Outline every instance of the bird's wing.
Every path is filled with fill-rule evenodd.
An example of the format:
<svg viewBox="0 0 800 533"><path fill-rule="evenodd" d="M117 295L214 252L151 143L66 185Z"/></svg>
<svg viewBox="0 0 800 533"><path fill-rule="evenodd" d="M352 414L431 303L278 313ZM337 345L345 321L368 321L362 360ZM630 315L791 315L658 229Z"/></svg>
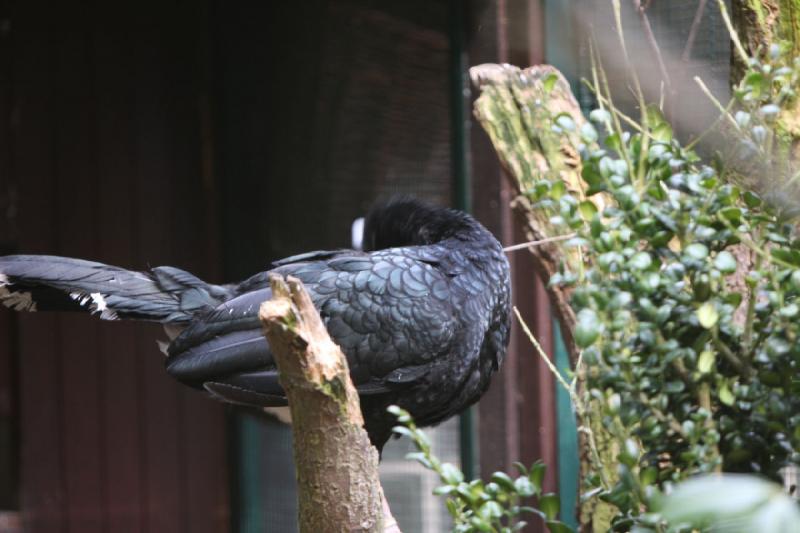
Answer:
<svg viewBox="0 0 800 533"><path fill-rule="evenodd" d="M272 262L273 269L279 267L295 263L304 263L312 261L317 261L329 259L347 252L347 250L338 249L340 250L318 250L294 255Z"/></svg>
<svg viewBox="0 0 800 533"><path fill-rule="evenodd" d="M13 255L0 258L0 302L19 311L88 311L99 314L103 319L131 318L169 323L187 323L192 315L206 312L233 295L222 287L208 284L188 272L169 266L157 267L145 272L132 271L96 262L63 257L39 255Z"/></svg>
<svg viewBox="0 0 800 533"><path fill-rule="evenodd" d="M434 260L396 249L367 254L340 253L326 260L285 264L273 271L299 278L305 285L333 340L340 346L347 357L354 383L361 394L374 394L402 388L422 378L437 356L450 350L456 334L457 326L448 275L437 269ZM249 393L264 395L264 404L268 406L274 397L283 397L272 354L263 336L257 315L260 304L272 296L267 288L244 294L227 302L193 322L170 346L167 367L171 374L182 381L198 386L228 387L240 391L243 398Z"/></svg>

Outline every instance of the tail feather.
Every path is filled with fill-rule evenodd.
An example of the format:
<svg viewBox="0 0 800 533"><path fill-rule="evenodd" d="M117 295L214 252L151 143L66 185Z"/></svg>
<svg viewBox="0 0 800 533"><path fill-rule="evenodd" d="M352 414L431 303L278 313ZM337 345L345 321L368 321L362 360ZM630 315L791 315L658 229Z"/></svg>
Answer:
<svg viewBox="0 0 800 533"><path fill-rule="evenodd" d="M55 256L33 255L0 256L0 302L18 311L87 311L106 319L130 318L163 322L186 322L195 314L215 306L226 297L227 289L208 284L188 273L172 267L157 267L148 272L132 271L96 262Z"/></svg>

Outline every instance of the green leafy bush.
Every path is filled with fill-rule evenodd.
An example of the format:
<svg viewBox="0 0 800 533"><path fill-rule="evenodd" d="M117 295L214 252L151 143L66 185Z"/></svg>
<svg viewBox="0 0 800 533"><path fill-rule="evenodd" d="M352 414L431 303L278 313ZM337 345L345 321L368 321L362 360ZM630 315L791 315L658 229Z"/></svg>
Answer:
<svg viewBox="0 0 800 533"><path fill-rule="evenodd" d="M391 406L388 411L397 417L400 424L393 429L396 434L408 436L418 451L408 454L406 458L415 460L439 475L442 484L434 490L434 494L447 497L447 508L454 521L454 533L478 532L507 533L521 530L527 523L520 518L526 514L538 515L553 533L568 533L574 530L556 519L559 512L559 499L554 493L542 493L542 483L546 467L540 461L528 468L520 463L516 463L519 474L514 478L503 472L495 472L488 483L478 480L465 480L461 469L450 463L442 463L432 452L428 438L416 425L408 412L396 406ZM522 504L525 499L537 498L537 507Z"/></svg>
<svg viewBox="0 0 800 533"><path fill-rule="evenodd" d="M750 161L750 168L773 169L774 190L785 200L794 184L779 180L788 168L773 129L782 109L793 104L799 62L786 59L777 46L763 59L750 61L750 68L725 113L726 135L738 152L737 167L702 160L694 151L681 145L657 107L644 105L640 124L631 132L622 130L619 110L608 106L591 112L591 122L576 133L565 120L552 122L568 138L578 132L585 193L567 190L557 174L524 191L535 208L548 213L551 225L576 234L565 246L579 249L584 259L577 270L565 266L549 283L572 287L572 305L578 317L573 338L582 352L580 372L585 378L585 396L579 409L596 423L584 421L584 429L607 444L612 458L596 452L595 472L585 478L586 488L617 508L616 529L628 530L651 505L661 491L696 474L715 472L752 472L777 480L782 467L800 462L800 372L800 237L791 202L767 200L741 185L741 161ZM597 145L598 128L606 135L602 147Z"/></svg>

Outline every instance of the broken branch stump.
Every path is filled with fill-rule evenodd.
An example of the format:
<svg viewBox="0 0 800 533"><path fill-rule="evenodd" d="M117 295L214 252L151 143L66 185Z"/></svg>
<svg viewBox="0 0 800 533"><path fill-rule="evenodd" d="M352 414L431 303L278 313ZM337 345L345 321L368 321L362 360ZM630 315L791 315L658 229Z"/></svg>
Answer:
<svg viewBox="0 0 800 533"><path fill-rule="evenodd" d="M378 451L372 446L364 428L358 395L350 379L347 361L340 349L330 338L324 325L308 294L298 279L271 274L272 299L262 304L259 316L279 370L281 384L287 395L292 417L294 457L297 471L300 532L305 533L354 531L400 533L385 503L378 475Z"/></svg>

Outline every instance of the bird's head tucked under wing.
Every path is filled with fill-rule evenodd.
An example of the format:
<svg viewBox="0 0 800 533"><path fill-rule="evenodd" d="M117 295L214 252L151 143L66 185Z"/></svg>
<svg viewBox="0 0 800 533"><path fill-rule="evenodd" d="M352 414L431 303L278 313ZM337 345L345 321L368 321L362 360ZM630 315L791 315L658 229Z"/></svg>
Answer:
<svg viewBox="0 0 800 533"><path fill-rule="evenodd" d="M465 214L459 211L438 207L411 197L396 197L372 208L366 217L363 236L363 247L365 251L372 251L395 247L433 244L454 236L474 226L475 222Z"/></svg>

